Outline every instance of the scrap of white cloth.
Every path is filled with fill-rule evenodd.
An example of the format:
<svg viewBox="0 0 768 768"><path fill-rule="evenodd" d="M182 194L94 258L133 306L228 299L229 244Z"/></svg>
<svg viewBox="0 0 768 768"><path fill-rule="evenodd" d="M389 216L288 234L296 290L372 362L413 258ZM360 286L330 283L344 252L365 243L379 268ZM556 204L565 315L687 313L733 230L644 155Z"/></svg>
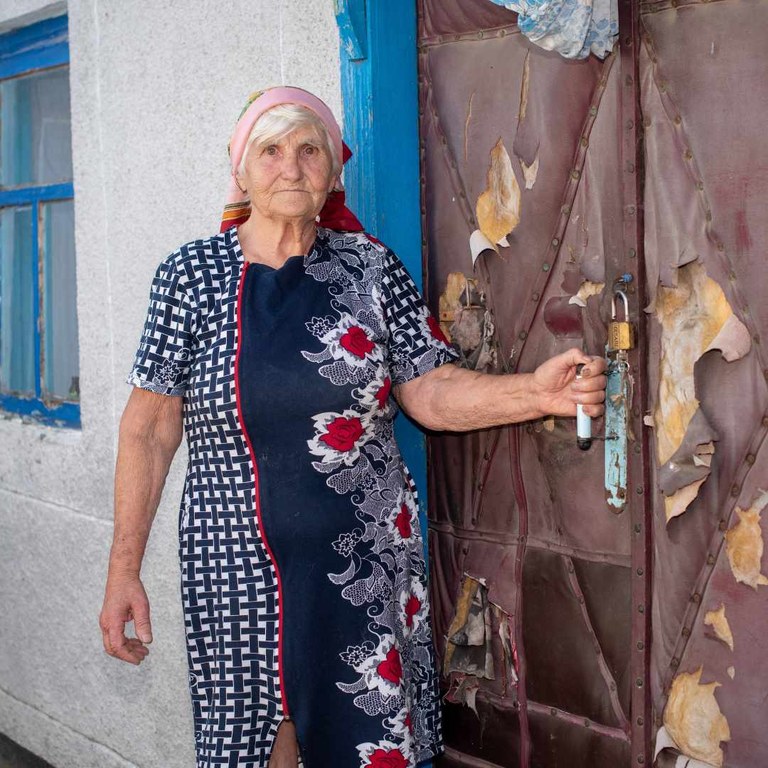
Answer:
<svg viewBox="0 0 768 768"><path fill-rule="evenodd" d="M591 53L604 59L612 50L618 35L618 0L489 0L496 4L518 13L518 26L522 34L544 49L555 51L569 59L584 59Z"/></svg>

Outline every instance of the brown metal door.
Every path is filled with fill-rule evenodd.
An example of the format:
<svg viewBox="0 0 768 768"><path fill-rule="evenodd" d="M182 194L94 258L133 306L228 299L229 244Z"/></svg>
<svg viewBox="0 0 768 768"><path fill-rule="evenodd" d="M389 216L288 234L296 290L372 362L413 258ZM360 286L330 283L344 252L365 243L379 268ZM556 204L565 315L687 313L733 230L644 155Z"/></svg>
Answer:
<svg viewBox="0 0 768 768"><path fill-rule="evenodd" d="M630 503L620 515L609 511L605 501L602 445L596 442L586 453L577 449L573 421L557 419L470 434L436 436L430 440L430 546L435 629L445 697L446 766L628 767L635 752L645 760L647 617L643 595L647 579L643 497L632 486ZM574 346L602 355L613 279L637 268L637 227L634 65L632 55L573 62L535 47L517 32L516 15L485 0L420 0L420 76L423 190L429 294L445 328L464 349L468 366L495 372L529 372L547 358ZM480 227L476 205L482 194L497 210L500 229L514 212L506 199L520 187L519 223L508 238L509 246L481 253L473 267L469 236ZM640 452L632 465L633 476L643 477ZM637 313L637 293L630 294L632 312Z"/></svg>
<svg viewBox="0 0 768 768"><path fill-rule="evenodd" d="M768 2L733 0L708 3L667 0L642 4L641 86L646 154L645 229L649 327L649 428L654 451L654 549L652 692L658 727L663 725L676 744L661 755L659 765L674 766L677 752L714 765L744 768L768 767L768 701L765 657L768 653L768 612L761 515L768 501L768 453L765 442L768 425L768 357L763 346L768 333L766 250L768 233Z"/></svg>
<svg viewBox="0 0 768 768"><path fill-rule="evenodd" d="M763 251L768 240L768 150L764 138L768 117L768 3L757 0L620 2L620 42L613 57L571 62L532 46L517 32L515 15L485 0L419 0L420 76L423 199L427 290L444 328L463 349L467 366L498 373L532 371L543 360L574 345L602 355L615 279L628 272L630 312L639 332L638 348L629 354L634 384L628 427L629 474L622 513L611 512L605 501L602 444L580 452L569 420L551 420L466 435L440 435L430 439L430 537L434 620L445 698L446 765L570 768L652 764L658 735L658 766L675 766L679 754L708 765L754 768L768 765L768 701L764 663L768 642L761 514L768 501L768 454L763 446L768 427L768 362L760 341L768 332ZM492 239L514 225L508 244L471 256L470 236L480 228Z"/></svg>

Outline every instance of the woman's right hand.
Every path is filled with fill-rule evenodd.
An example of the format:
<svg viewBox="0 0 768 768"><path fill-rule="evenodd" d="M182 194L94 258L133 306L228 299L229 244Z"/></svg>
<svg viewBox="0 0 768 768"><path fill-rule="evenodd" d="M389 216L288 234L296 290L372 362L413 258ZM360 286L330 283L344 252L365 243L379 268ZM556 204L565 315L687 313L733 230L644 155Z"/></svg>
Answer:
<svg viewBox="0 0 768 768"><path fill-rule="evenodd" d="M147 646L152 640L149 602L139 575L147 541L169 468L182 437L183 397L162 395L134 386L121 418L115 478L115 522L104 601L99 621L105 650L111 656L138 665L149 653ZM125 625L133 620L136 637L126 637Z"/></svg>
<svg viewBox="0 0 768 768"><path fill-rule="evenodd" d="M137 665L141 663L150 651L146 645L152 642L149 601L142 583L138 576L113 575L109 574L107 581L104 600L99 621L106 653L125 662ZM127 637L125 632L126 624L133 621L136 637Z"/></svg>

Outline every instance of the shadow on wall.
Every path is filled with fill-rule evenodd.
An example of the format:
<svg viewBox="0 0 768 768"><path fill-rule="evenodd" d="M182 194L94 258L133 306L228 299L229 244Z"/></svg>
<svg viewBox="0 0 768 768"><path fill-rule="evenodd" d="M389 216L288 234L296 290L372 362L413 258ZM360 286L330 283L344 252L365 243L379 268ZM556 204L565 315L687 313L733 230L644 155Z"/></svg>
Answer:
<svg viewBox="0 0 768 768"><path fill-rule="evenodd" d="M21 747L0 733L0 768L54 768L49 764Z"/></svg>

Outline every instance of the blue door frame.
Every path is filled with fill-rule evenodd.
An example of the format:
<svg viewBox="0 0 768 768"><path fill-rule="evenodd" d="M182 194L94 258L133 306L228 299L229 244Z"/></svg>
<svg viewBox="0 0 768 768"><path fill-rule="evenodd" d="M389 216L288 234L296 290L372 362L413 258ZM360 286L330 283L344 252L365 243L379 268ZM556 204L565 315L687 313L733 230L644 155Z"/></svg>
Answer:
<svg viewBox="0 0 768 768"><path fill-rule="evenodd" d="M384 242L396 252L421 290L423 282L419 147L417 21L415 0L334 0L341 44L341 86L344 111L344 135L354 154L345 167L345 185L350 206L369 232ZM425 436L402 415L396 421L395 430L400 450L421 494L421 523L426 549L427 469ZM432 763L424 763L419 768L431 768Z"/></svg>
<svg viewBox="0 0 768 768"><path fill-rule="evenodd" d="M341 41L341 85L344 110L344 135L354 154L345 167L345 183L349 204L367 230L395 250L421 290L423 273L420 195L416 2L412 0L334 0ZM422 530L426 531L426 444L424 435L402 415L396 421L396 434L402 455L412 474L422 499Z"/></svg>

